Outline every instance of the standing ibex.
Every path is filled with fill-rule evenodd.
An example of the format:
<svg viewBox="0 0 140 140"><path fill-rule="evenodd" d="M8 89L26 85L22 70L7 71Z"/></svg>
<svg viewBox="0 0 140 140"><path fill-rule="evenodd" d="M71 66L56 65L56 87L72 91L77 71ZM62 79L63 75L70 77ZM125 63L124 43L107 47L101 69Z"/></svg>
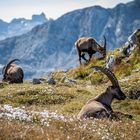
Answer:
<svg viewBox="0 0 140 140"><path fill-rule="evenodd" d="M85 61L90 61L91 58L94 53L98 52L102 54L103 55L103 59L106 55L106 39L104 35L104 41L105 39L104 46L102 46L98 43L97 42L95 39L90 37L91 38L85 37L79 38L75 43L75 47L76 45L78 53L79 57L79 61L81 65L81 56ZM89 56L89 60L86 59L85 56L85 52L87 52Z"/></svg>
<svg viewBox="0 0 140 140"><path fill-rule="evenodd" d="M3 76L3 80L4 82L15 83L23 83L23 79L24 75L22 68L15 64L11 64L15 61L21 61L18 59L14 59L9 62L8 63L8 64L3 67L2 72Z"/></svg>
<svg viewBox="0 0 140 140"><path fill-rule="evenodd" d="M109 78L112 83L112 86L108 86L108 89L107 87L106 91L92 99L89 100L83 107L78 115L78 118L96 118L100 119L103 118L107 118L111 117L111 116L113 113L113 111L111 107L112 100L115 98L119 100L124 100L126 97L124 93L122 91L120 87L117 79L113 73L109 70L107 68L103 68L98 66L93 66L92 68L96 69L94 70L99 70L105 74Z"/></svg>

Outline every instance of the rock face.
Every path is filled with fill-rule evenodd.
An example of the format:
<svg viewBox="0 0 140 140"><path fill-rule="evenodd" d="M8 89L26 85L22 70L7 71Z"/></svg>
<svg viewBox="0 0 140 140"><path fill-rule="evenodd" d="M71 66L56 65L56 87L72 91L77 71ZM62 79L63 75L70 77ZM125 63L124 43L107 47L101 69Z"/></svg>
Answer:
<svg viewBox="0 0 140 140"><path fill-rule="evenodd" d="M140 46L140 29L135 30L128 38L128 41L126 42L124 47L122 48L122 52L125 56L129 56L133 51L136 47Z"/></svg>
<svg viewBox="0 0 140 140"><path fill-rule="evenodd" d="M34 15L33 14L32 19L27 19L23 18L15 19L17 18L13 19L10 23L5 22L2 20L0 20L0 40L5 39L8 37L11 37L21 35L28 32L29 31L34 27L38 25L42 24L48 21L48 19L46 18L44 13L39 14L41 15Z"/></svg>
<svg viewBox="0 0 140 140"><path fill-rule="evenodd" d="M31 75L38 76L45 74L50 71L57 69L67 69L78 65L78 58L76 50L74 43L78 38L84 36L88 36L95 37L97 41L103 40L103 35L105 35L107 39L107 50L112 49L116 47L119 47L125 43L128 37L136 28L140 28L140 5L137 0L126 4L120 4L115 7L111 9L107 9L97 6L91 7L70 12L62 16L56 20L51 20L48 22L38 26L34 28L26 34L20 36L7 39L0 42L0 52L1 64L4 64L8 59L13 58L17 58L21 59L25 72L26 77L33 76ZM32 17L37 20L39 18Z"/></svg>
<svg viewBox="0 0 140 140"><path fill-rule="evenodd" d="M32 83L35 84L40 84L41 83L40 79L36 78L33 78Z"/></svg>
<svg viewBox="0 0 140 140"><path fill-rule="evenodd" d="M115 64L116 58L114 55L111 55L107 58L106 67L107 68L112 71Z"/></svg>

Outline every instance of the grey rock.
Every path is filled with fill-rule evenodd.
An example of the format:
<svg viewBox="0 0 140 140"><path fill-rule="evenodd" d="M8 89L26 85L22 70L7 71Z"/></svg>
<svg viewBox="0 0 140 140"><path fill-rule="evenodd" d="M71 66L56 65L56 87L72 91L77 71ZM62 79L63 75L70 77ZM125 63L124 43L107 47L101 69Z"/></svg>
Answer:
<svg viewBox="0 0 140 140"><path fill-rule="evenodd" d="M41 83L40 79L34 78L33 77L32 83L35 84L40 84Z"/></svg>
<svg viewBox="0 0 140 140"><path fill-rule="evenodd" d="M70 84L76 84L77 83L75 79L71 78L68 78L65 76L61 78L60 82Z"/></svg>
<svg viewBox="0 0 140 140"><path fill-rule="evenodd" d="M64 81L68 82L72 84L76 84L77 83L75 79L69 78Z"/></svg>
<svg viewBox="0 0 140 140"><path fill-rule="evenodd" d="M115 64L116 58L114 55L111 55L107 58L106 67L107 68L112 71Z"/></svg>
<svg viewBox="0 0 140 140"><path fill-rule="evenodd" d="M127 56L131 55L131 54L136 47L140 45L140 29L136 29L128 38L128 40L125 44L125 47L121 49L123 50L121 50L124 55Z"/></svg>
<svg viewBox="0 0 140 140"><path fill-rule="evenodd" d="M55 85L56 83L56 82L53 77L52 77L48 79L47 83L51 85Z"/></svg>
<svg viewBox="0 0 140 140"><path fill-rule="evenodd" d="M133 74L134 73L140 72L140 68L132 70Z"/></svg>

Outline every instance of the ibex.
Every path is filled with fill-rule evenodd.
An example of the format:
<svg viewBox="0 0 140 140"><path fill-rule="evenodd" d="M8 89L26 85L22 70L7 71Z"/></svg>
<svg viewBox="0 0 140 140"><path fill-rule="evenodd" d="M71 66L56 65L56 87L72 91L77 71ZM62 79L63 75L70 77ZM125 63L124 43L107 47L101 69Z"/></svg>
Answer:
<svg viewBox="0 0 140 140"><path fill-rule="evenodd" d="M85 37L79 38L75 43L75 47L76 45L79 57L79 61L81 65L81 58L82 58L87 62L91 60L93 54L95 54L97 52L101 53L103 55L103 59L106 55L106 39L104 35L104 41L105 39L104 46L102 46L93 38L89 37ZM85 57L85 52L88 53L89 57L89 59L88 61Z"/></svg>
<svg viewBox="0 0 140 140"><path fill-rule="evenodd" d="M96 69L94 70L99 70L105 74L109 78L112 83L112 86L108 86L108 87L105 92L102 93L94 98L89 100L83 107L79 113L78 116L78 118L82 119L83 118L96 118L100 119L105 118L110 118L113 113L113 111L111 107L112 100L115 98L119 100L124 100L126 97L124 93L122 91L119 85L117 78L115 76L109 69L97 66L93 66L92 68Z"/></svg>
<svg viewBox="0 0 140 140"><path fill-rule="evenodd" d="M12 60L5 65L2 70L3 78L3 82L16 83L23 83L23 79L24 75L22 68L15 64L11 64L16 61L21 61L18 59L14 59Z"/></svg>

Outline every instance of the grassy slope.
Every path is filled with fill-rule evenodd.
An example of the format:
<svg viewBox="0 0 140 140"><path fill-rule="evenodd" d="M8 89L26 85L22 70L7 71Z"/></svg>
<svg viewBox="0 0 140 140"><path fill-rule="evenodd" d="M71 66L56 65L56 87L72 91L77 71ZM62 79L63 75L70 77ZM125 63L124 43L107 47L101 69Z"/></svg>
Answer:
<svg viewBox="0 0 140 140"><path fill-rule="evenodd" d="M77 140L86 139L121 139L125 140L132 139L138 139L140 136L140 101L132 98L134 98L134 95L140 91L140 72L134 72L132 71L140 67L140 49L138 48L130 57L123 60L122 64L115 68L115 74L119 80L123 91L125 92L128 98L123 101L113 101L113 110L121 112L126 114L130 114L134 117L130 120L127 116L120 114L120 121L115 121L111 122L107 120L83 121L76 120L76 117L75 117L81 108L90 98L94 97L105 90L110 83L107 78L103 75L99 73L93 73L89 68L94 65L104 65L106 61L102 60L93 59L90 64L84 64L77 68L70 70L66 73L62 72L55 72L54 76L58 81L56 85L49 85L47 84L33 85L27 81L23 84L15 84L11 85L1 84L0 87L0 105L9 104L15 106L24 106L28 110L40 111L46 109L52 111L56 111L72 118L72 122L64 122L66 121L52 119L48 120L50 124L49 126L42 126L39 121L30 123L22 122L15 120L9 121L6 119L0 119L0 139L53 139L59 139L63 140L68 139L73 139ZM60 80L64 75L77 79L77 84L72 85L67 83L60 82ZM116 49L114 52L110 52L109 54L113 54L120 55Z"/></svg>

